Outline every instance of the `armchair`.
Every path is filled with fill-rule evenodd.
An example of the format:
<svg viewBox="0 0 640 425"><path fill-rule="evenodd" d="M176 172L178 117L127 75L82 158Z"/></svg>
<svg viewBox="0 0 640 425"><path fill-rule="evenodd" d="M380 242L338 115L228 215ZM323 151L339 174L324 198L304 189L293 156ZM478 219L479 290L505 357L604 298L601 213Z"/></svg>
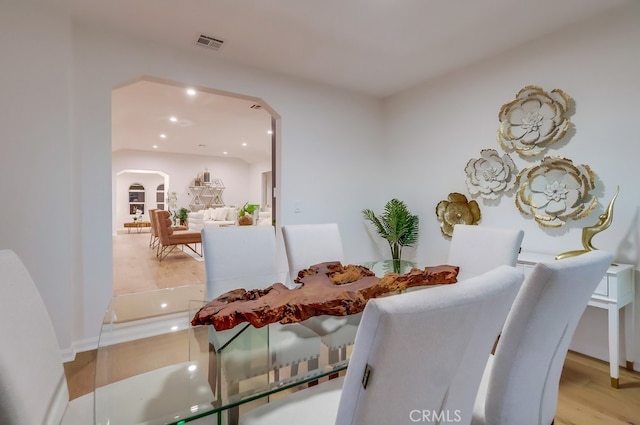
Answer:
<svg viewBox="0 0 640 425"><path fill-rule="evenodd" d="M160 261L170 253L178 246L182 246L186 247L198 255L202 257L202 238L200 232L188 231L174 232L172 225L170 214L168 211L160 210L155 214L158 236L158 248L157 255ZM200 253L198 250L198 244L200 244Z"/></svg>

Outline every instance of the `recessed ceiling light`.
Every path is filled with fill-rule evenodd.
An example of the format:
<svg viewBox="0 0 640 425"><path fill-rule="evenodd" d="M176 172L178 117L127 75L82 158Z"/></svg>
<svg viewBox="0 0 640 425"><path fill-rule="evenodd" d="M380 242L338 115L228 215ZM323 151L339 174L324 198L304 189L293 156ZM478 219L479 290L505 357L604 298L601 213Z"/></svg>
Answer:
<svg viewBox="0 0 640 425"><path fill-rule="evenodd" d="M273 131L272 130L268 130L267 133L269 134L273 134Z"/></svg>
<svg viewBox="0 0 640 425"><path fill-rule="evenodd" d="M186 93L191 96L195 96L196 94L196 90L192 88L190 88L186 90Z"/></svg>
<svg viewBox="0 0 640 425"><path fill-rule="evenodd" d="M246 147L247 145L246 141L245 143L244 141L241 145Z"/></svg>
<svg viewBox="0 0 640 425"><path fill-rule="evenodd" d="M152 147L155 149L159 148L158 147L158 145L153 145Z"/></svg>
<svg viewBox="0 0 640 425"><path fill-rule="evenodd" d="M164 138L163 139L167 138L166 134L160 134L160 138Z"/></svg>
<svg viewBox="0 0 640 425"><path fill-rule="evenodd" d="M178 117L172 116L168 119L172 122L177 122L177 118Z"/></svg>
<svg viewBox="0 0 640 425"><path fill-rule="evenodd" d="M224 151L223 154L226 155L229 153L226 151Z"/></svg>

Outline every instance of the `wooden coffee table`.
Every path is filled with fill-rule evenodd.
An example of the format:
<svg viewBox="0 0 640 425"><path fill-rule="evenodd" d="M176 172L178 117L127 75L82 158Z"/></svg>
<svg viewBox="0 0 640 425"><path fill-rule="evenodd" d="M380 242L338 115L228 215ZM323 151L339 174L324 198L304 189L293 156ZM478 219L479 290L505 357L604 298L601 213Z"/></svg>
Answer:
<svg viewBox="0 0 640 425"><path fill-rule="evenodd" d="M135 221L133 222L126 222L125 221L124 226L127 230L129 234L132 227L133 228L137 228L138 233L140 233L143 227L144 228L149 228L151 227L151 223L147 221Z"/></svg>

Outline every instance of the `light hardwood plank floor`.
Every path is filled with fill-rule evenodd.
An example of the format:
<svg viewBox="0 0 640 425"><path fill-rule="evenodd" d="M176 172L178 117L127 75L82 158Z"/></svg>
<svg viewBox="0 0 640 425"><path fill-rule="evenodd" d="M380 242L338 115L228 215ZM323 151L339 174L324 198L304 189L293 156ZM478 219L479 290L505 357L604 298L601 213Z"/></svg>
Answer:
<svg viewBox="0 0 640 425"><path fill-rule="evenodd" d="M202 284L206 281L205 277L204 260L196 261L187 249L184 253L176 249L160 262L156 257L154 249L149 248L150 234L147 229L138 234L135 230L131 233L124 232L113 237L113 283L114 295L187 285Z"/></svg>
<svg viewBox="0 0 640 425"><path fill-rule="evenodd" d="M560 385L558 408L554 425L640 425L640 374L620 368L620 389L610 388L608 363L569 351L564 367ZM174 252L161 262L156 259L154 251L148 247L149 233L128 233L115 236L113 246L114 270L114 295L185 285L202 285L205 281L204 262L195 260L185 253ZM96 350L79 353L74 361L64 364L69 385L70 397L75 398L94 389ZM171 356L171 353L154 353L156 357ZM140 359L146 363L149 359Z"/></svg>

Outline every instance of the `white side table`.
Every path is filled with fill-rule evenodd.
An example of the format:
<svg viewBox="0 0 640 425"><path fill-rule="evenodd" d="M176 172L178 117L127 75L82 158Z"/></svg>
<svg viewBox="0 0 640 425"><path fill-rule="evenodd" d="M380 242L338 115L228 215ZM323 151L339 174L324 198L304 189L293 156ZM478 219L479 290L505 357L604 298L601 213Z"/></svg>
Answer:
<svg viewBox="0 0 640 425"><path fill-rule="evenodd" d="M619 331L619 310L625 306L625 356L627 369L633 370L632 351L634 344L633 338L635 334L634 325L634 297L635 293L634 276L634 266L626 264L616 264L610 266L602 280L592 295L588 305L608 310L608 334L609 356L611 387L619 388L619 354L620 350ZM521 252L518 259L518 265L522 267L526 276L536 263L553 261L555 256L547 254L527 252Z"/></svg>

